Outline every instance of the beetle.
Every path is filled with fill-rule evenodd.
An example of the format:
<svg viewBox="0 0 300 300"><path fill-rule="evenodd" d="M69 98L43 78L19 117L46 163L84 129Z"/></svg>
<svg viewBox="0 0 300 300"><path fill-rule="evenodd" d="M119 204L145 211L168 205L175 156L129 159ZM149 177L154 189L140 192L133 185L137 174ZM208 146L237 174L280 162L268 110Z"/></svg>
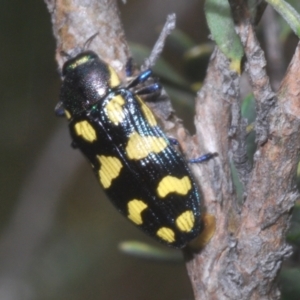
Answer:
<svg viewBox="0 0 300 300"><path fill-rule="evenodd" d="M182 248L199 235L201 228L200 195L185 159L174 147L174 140L168 138L158 125L154 115L142 99L140 95L159 91L162 87L157 83L146 84L152 74L151 70L144 71L127 84L122 84L115 70L94 52L89 50L85 50L64 62L62 73L63 79L60 94L60 100L56 110L58 115L64 114L68 120L73 147L79 149L89 161L100 184L117 210L135 225L160 242L174 248ZM193 162L200 162L211 158L212 154L206 154Z"/></svg>

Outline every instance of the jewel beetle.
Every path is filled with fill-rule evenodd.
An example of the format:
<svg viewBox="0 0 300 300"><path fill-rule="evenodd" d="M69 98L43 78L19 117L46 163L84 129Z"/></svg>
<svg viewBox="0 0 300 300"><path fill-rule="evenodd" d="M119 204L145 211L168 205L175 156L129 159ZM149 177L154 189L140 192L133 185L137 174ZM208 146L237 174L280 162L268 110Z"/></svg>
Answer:
<svg viewBox="0 0 300 300"><path fill-rule="evenodd" d="M128 84L122 84L115 70L108 64L101 60L94 51L85 50L66 61L62 70L63 79L60 94L60 100L56 110L57 114L64 114L68 120L73 147L79 149L89 161L100 184L117 210L136 226L152 237L162 243L175 248L182 248L190 241L199 235L201 228L200 195L185 159L174 147L174 141L168 138L158 125L154 115L142 99L140 95L155 92L161 88L158 83L146 84L152 73L151 69L142 72ZM212 156L208 154L195 161L208 160Z"/></svg>

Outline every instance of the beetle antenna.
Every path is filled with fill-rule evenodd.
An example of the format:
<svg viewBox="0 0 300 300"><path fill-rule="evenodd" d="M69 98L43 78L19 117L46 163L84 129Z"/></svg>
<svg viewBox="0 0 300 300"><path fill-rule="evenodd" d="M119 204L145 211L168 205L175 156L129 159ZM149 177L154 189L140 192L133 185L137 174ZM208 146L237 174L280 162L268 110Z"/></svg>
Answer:
<svg viewBox="0 0 300 300"><path fill-rule="evenodd" d="M83 51L89 48L89 47L91 43L94 39L99 33L100 32L96 32L96 33L92 35L92 36L88 38L86 42L84 43L83 47Z"/></svg>

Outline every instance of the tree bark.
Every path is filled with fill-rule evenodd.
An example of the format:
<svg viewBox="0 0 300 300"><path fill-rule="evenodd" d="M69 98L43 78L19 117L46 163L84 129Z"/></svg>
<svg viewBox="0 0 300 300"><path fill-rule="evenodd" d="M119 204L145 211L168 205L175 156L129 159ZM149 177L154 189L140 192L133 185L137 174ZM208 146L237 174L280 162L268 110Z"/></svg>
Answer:
<svg viewBox="0 0 300 300"><path fill-rule="evenodd" d="M249 182L245 190L245 202L239 207L233 188L229 165L231 149L229 136L230 128L230 113L228 97L224 88L230 80L223 75L226 70L221 67L221 62L227 61L220 52L212 58L205 84L198 96L197 113L196 122L198 133L205 145L212 144L219 157L211 162L212 168L200 166L202 175L208 179L201 182L207 211L216 217L216 231L213 238L200 253L194 254L193 259L187 262L187 267L193 286L196 299L279 299L280 295L276 280L279 271L283 260L291 254L292 249L285 241L285 234L288 228L292 207L299 196L294 180L299 153L299 78L300 48L298 45L296 52L268 115L268 134L266 142L257 149L253 169L250 175ZM265 77L259 77L255 87L261 86L262 90L257 89L256 100L265 94ZM230 83L234 86L234 80Z"/></svg>

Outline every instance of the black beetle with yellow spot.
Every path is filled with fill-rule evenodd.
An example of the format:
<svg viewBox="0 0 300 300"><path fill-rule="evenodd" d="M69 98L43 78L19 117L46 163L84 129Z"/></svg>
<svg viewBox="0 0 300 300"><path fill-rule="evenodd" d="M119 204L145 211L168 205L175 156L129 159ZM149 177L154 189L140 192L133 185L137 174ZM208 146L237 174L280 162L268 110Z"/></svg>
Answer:
<svg viewBox="0 0 300 300"><path fill-rule="evenodd" d="M185 160L176 150L170 141L158 126L152 112L138 95L159 90L159 84L152 84L140 89L136 88L151 76L152 72L148 70L143 72L126 86L122 85L115 71L92 51L84 51L66 62L63 67L63 80L57 113L63 111L69 122L69 126L74 147L80 149L90 162L101 186L117 209L129 220L143 231L157 240L171 247L182 248L199 234L201 229L200 208L200 196ZM211 155L207 156L200 160L208 159Z"/></svg>

